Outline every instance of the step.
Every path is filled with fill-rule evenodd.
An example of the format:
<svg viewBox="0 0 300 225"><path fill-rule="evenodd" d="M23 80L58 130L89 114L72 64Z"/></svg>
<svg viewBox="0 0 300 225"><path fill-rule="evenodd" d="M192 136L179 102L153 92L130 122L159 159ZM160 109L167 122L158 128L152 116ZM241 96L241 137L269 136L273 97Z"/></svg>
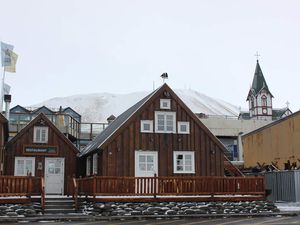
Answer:
<svg viewBox="0 0 300 225"><path fill-rule="evenodd" d="M55 209L45 209L44 212L46 214L63 214L72 213L76 213L76 211L73 207L73 209L63 209L57 208Z"/></svg>
<svg viewBox="0 0 300 225"><path fill-rule="evenodd" d="M46 204L45 207L45 209L58 209L56 208L63 209L74 209L75 208L74 204L66 205L50 205Z"/></svg>

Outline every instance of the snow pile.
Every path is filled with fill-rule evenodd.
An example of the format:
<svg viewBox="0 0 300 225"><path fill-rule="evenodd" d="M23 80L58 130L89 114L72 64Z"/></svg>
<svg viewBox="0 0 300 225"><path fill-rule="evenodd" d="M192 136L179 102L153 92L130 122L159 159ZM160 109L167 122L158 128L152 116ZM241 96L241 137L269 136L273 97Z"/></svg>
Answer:
<svg viewBox="0 0 300 225"><path fill-rule="evenodd" d="M61 97L53 98L32 106L35 107L45 106L50 108L70 107L82 115L82 122L106 122L106 119L111 115L117 116L136 103L151 92L134 92L136 93L124 94L119 94L101 93L77 95L66 97ZM203 113L209 115L238 116L239 108L221 100L215 99L193 90L175 90L176 93L191 110L195 113Z"/></svg>

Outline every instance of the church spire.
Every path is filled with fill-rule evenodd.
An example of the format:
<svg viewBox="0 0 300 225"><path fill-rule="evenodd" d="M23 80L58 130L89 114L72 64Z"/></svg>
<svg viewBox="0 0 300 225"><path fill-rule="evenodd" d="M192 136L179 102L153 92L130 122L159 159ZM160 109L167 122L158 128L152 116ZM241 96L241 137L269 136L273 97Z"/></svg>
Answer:
<svg viewBox="0 0 300 225"><path fill-rule="evenodd" d="M272 118L272 100L273 96L269 90L267 83L265 79L259 63L259 61L257 57L255 72L253 79L252 84L247 97L247 101L249 101L249 110L250 118L262 119L266 119L271 120ZM258 57L258 53L255 55Z"/></svg>
<svg viewBox="0 0 300 225"><path fill-rule="evenodd" d="M259 92L263 89L270 93L272 97L274 97L273 96L269 90L268 86L265 79L259 63L259 62L258 58L257 61L254 76L251 88L252 94L256 96ZM249 96L248 97L249 99Z"/></svg>

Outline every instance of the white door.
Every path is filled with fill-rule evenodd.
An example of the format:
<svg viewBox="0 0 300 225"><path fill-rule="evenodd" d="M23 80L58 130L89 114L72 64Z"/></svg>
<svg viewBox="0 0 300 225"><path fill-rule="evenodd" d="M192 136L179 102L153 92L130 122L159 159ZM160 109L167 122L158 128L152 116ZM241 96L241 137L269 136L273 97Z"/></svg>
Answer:
<svg viewBox="0 0 300 225"><path fill-rule="evenodd" d="M63 194L64 190L64 158L45 158L45 193L48 194Z"/></svg>
<svg viewBox="0 0 300 225"><path fill-rule="evenodd" d="M135 154L135 176L138 177L153 177L155 173L158 175L158 166L157 161L158 163L157 156L157 152L153 151L136 151Z"/></svg>

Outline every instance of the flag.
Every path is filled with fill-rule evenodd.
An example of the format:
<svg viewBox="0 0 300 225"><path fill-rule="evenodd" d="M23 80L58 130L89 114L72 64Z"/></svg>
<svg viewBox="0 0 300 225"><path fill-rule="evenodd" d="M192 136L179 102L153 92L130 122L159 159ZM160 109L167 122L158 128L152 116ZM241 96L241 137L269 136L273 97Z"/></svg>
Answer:
<svg viewBox="0 0 300 225"><path fill-rule="evenodd" d="M12 51L14 47L11 45L7 44L3 42L1 42L1 58L2 66L10 66L11 64L11 58L9 50Z"/></svg>
<svg viewBox="0 0 300 225"><path fill-rule="evenodd" d="M4 70L7 72L15 73L16 71L16 64L18 57L18 55L12 51L8 49L7 50L8 54L10 58L10 63L11 61L10 65L4 66Z"/></svg>

